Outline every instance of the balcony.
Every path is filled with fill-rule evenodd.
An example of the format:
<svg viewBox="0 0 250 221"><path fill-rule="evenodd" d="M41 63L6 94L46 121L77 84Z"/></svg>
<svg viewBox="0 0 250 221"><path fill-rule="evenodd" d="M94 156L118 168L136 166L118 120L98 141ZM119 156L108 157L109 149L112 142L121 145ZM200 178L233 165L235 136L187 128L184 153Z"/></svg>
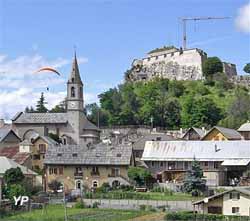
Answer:
<svg viewBox="0 0 250 221"><path fill-rule="evenodd" d="M75 171L74 176L78 178L82 178L83 176L83 172L76 172Z"/></svg>
<svg viewBox="0 0 250 221"><path fill-rule="evenodd" d="M91 171L91 176L99 177L100 175L99 171Z"/></svg>

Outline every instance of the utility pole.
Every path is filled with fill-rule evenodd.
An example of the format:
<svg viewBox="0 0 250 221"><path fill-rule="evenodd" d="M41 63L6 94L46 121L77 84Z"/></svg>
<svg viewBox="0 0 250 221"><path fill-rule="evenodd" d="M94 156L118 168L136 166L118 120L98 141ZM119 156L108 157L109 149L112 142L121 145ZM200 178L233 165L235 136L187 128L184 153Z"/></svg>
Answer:
<svg viewBox="0 0 250 221"><path fill-rule="evenodd" d="M182 17L181 19L183 26L183 48L184 50L187 49L187 34L186 27L187 21L193 21L208 20L230 19L232 17Z"/></svg>

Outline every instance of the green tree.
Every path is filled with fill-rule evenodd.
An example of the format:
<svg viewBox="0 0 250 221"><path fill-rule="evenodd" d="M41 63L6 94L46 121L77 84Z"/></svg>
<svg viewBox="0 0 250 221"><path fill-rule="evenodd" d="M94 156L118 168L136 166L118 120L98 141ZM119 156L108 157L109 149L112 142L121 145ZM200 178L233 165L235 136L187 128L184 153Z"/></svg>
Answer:
<svg viewBox="0 0 250 221"><path fill-rule="evenodd" d="M187 171L187 174L184 180L184 182L183 186L185 191L195 196L200 195L201 192L204 192L206 185L206 180L204 179L203 172L198 161L196 160L195 160L192 162L191 169Z"/></svg>
<svg viewBox="0 0 250 221"><path fill-rule="evenodd" d="M244 67L243 69L244 71L245 72L249 74L250 74L250 63L247 63Z"/></svg>
<svg viewBox="0 0 250 221"><path fill-rule="evenodd" d="M5 183L6 181L7 186L10 185L15 184L19 184L23 182L25 177L24 176L20 168L18 167L16 168L11 168L5 171L4 176L4 178L3 176Z"/></svg>
<svg viewBox="0 0 250 221"><path fill-rule="evenodd" d="M41 93L41 96L37 102L36 108L36 112L40 113L44 113L48 112L48 110L45 106L45 104L48 104L45 102L45 98L43 93Z"/></svg>
<svg viewBox="0 0 250 221"><path fill-rule="evenodd" d="M13 202L14 202L14 197L24 196L28 194L27 193L24 186L20 184L10 184L12 185L8 186L7 197L9 199Z"/></svg>
<svg viewBox="0 0 250 221"><path fill-rule="evenodd" d="M106 112L95 103L91 103L93 104L87 104L85 107L85 113L90 121L96 125L103 126L107 126L108 124L108 116Z"/></svg>
<svg viewBox="0 0 250 221"><path fill-rule="evenodd" d="M212 79L213 75L217 74L215 73L223 72L223 65L221 61L218 57L210 57L206 59L203 65L203 72L204 74L207 79Z"/></svg>
<svg viewBox="0 0 250 221"><path fill-rule="evenodd" d="M138 167L129 167L128 171L128 175L129 179L135 183L138 187L148 186L150 181L152 178L152 176L150 172L144 168Z"/></svg>
<svg viewBox="0 0 250 221"><path fill-rule="evenodd" d="M57 105L50 110L51 113L62 113L66 112L66 100L62 101Z"/></svg>
<svg viewBox="0 0 250 221"><path fill-rule="evenodd" d="M204 126L208 126L210 127L215 125L221 120L223 116L222 117L221 109L217 107L217 105L210 98L204 97L196 97L190 96L185 99L185 100L182 107L183 108L182 117L182 126L186 128L194 126L199 127Z"/></svg>

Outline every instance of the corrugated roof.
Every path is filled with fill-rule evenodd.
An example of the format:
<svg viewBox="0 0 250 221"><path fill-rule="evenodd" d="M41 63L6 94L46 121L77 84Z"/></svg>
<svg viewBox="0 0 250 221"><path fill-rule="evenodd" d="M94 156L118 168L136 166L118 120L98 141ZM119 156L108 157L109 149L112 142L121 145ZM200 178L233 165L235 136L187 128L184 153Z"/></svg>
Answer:
<svg viewBox="0 0 250 221"><path fill-rule="evenodd" d="M6 158L8 157L0 156L0 173L2 176L5 172L7 170L11 168L15 168L19 167L25 176L26 175L37 175L36 173L26 167L23 166L17 163L13 160Z"/></svg>
<svg viewBox="0 0 250 221"><path fill-rule="evenodd" d="M239 140L241 139L241 135L237 130L233 129L227 128L216 126L214 127L209 131L208 132L202 139L203 139L215 129L216 129L222 133L227 139L235 140Z"/></svg>
<svg viewBox="0 0 250 221"><path fill-rule="evenodd" d="M152 141L146 142L145 148L143 153L142 160L147 161L191 161L194 157L198 160L209 161L223 161L229 159L250 159L250 141L242 140L238 141L162 141L156 142L158 141Z"/></svg>
<svg viewBox="0 0 250 221"><path fill-rule="evenodd" d="M238 130L238 131L243 132L250 132L250 121L245 122L247 123L242 124Z"/></svg>
<svg viewBox="0 0 250 221"><path fill-rule="evenodd" d="M156 141L157 139L161 139L161 141L165 141L176 140L174 137L164 134L147 134L140 138L136 141L134 142L133 146L133 150L144 150L145 145L146 141L150 141L154 140Z"/></svg>
<svg viewBox="0 0 250 221"><path fill-rule="evenodd" d="M44 163L49 164L84 165L130 165L132 154L132 147L129 145L112 146L100 143L102 144L97 144L89 147L85 146L69 145L53 146L49 146L47 153L46 152Z"/></svg>
<svg viewBox="0 0 250 221"><path fill-rule="evenodd" d="M67 123L68 119L67 118L67 113L21 113L14 121L13 119L13 123L17 124L22 123L27 124L31 123L32 124L40 123L47 124L52 124Z"/></svg>

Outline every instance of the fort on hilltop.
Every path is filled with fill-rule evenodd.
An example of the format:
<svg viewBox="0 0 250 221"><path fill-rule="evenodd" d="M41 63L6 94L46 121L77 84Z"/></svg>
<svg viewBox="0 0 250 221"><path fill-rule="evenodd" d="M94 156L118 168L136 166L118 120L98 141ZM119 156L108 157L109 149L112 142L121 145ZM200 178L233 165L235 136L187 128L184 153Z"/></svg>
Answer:
<svg viewBox="0 0 250 221"><path fill-rule="evenodd" d="M127 73L126 79L132 81L137 81L150 80L156 77L166 78L172 80L203 80L204 78L202 67L207 58L207 54L203 50L196 48L183 50L182 48L177 48L173 46L164 47L155 49L149 52L145 58L139 59L135 59L132 63L132 67ZM223 72L227 75L229 79L236 79L240 80L237 75L236 65L231 63L226 62L222 62L223 66ZM250 79L248 79L248 83L250 83Z"/></svg>

